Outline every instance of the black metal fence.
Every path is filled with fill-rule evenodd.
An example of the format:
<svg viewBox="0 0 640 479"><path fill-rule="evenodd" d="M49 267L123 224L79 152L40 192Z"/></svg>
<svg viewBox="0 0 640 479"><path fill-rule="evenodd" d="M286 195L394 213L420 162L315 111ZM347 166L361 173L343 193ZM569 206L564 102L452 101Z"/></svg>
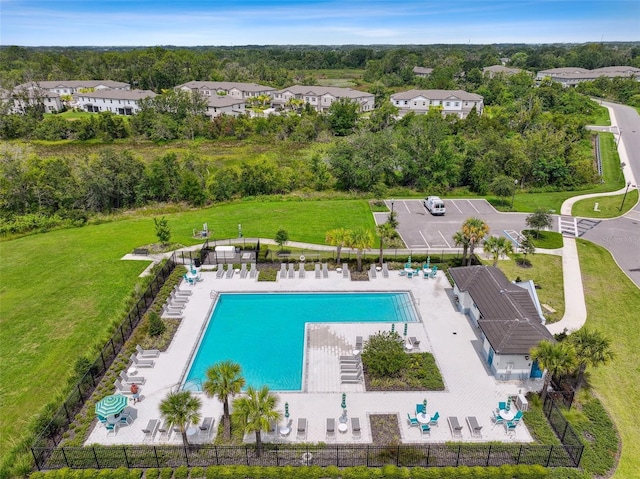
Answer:
<svg viewBox="0 0 640 479"><path fill-rule="evenodd" d="M34 442L33 450L49 451L53 452L56 449L51 449L59 444L63 433L90 396L104 374L110 366L131 334L153 302L156 296L175 267L175 255L172 255L154 277L147 288L104 346L87 372L79 381L58 411L54 414L52 419L44 424L40 433ZM36 456L36 465L39 460Z"/></svg>
<svg viewBox="0 0 640 479"><path fill-rule="evenodd" d="M583 450L582 443L578 435L564 416L551 395L548 395L545 399L543 406L544 413L549 423L563 445L567 449L567 453L570 454L573 461L577 466L580 462Z"/></svg>
<svg viewBox="0 0 640 479"><path fill-rule="evenodd" d="M309 465L347 467L355 466L380 467L389 464L408 467L481 466L520 465L541 465L547 467L577 467L583 446L523 444L455 444L396 445L388 446L360 445L326 445L308 446L265 444L261 456L257 455L255 446L232 446L196 445L188 447L180 446L159 446L61 447L53 450L34 448L33 452L39 469L57 469L65 467L76 469L95 468L149 468L176 467L181 465L205 467L223 465L274 466L296 466Z"/></svg>

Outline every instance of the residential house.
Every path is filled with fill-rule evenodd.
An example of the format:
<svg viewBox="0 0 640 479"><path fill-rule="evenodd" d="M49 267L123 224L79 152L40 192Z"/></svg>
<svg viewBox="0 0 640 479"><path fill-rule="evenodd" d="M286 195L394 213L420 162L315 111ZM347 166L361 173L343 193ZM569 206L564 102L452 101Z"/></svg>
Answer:
<svg viewBox="0 0 640 479"><path fill-rule="evenodd" d="M272 92L272 107L279 109L288 108L290 100L294 99L303 101L320 112L327 111L333 102L338 100L345 99L357 103L361 112L370 111L375 108L375 96L370 93L363 92L349 88L318 86L307 86L295 85L284 89Z"/></svg>
<svg viewBox="0 0 640 479"><path fill-rule="evenodd" d="M30 82L19 85L15 88L22 89L38 89L45 90L62 95L72 95L84 91L113 90L130 90L130 85L126 83L108 80L64 80L60 81L44 81Z"/></svg>
<svg viewBox="0 0 640 479"><path fill-rule="evenodd" d="M416 66L413 68L413 72L416 76L424 78L429 77L433 71L433 68L420 67Z"/></svg>
<svg viewBox="0 0 640 479"><path fill-rule="evenodd" d="M530 350L543 340L556 341L544 325L539 303L534 287L524 287L517 283L510 283L500 269L490 266L451 267L449 271L454 282L454 291L459 310L468 315L471 321L479 330L482 344L481 352L491 372L500 380L538 378L543 375L537 363L530 358Z"/></svg>
<svg viewBox="0 0 640 479"><path fill-rule="evenodd" d="M215 96L206 98L207 102L207 110L206 115L212 118L214 118L223 114L234 116L237 116L245 113L245 108L246 104L244 100L231 96Z"/></svg>
<svg viewBox="0 0 640 479"><path fill-rule="evenodd" d="M45 90L36 88L21 88L17 87L12 91L2 89L1 96L3 103L6 103L9 112L13 114L23 114L29 108L41 104L44 113L54 113L63 109L63 103L59 94Z"/></svg>
<svg viewBox="0 0 640 479"><path fill-rule="evenodd" d="M153 91L147 90L99 90L94 92L79 93L74 96L76 104L79 108L88 112L97 112L109 111L115 114L122 115L133 115L141 109L139 104L142 99L155 97L156 95Z"/></svg>
<svg viewBox="0 0 640 479"><path fill-rule="evenodd" d="M518 74L524 70L517 68L512 68L501 65L494 65L486 67L482 68L483 75L488 75L490 79L497 75L501 74L507 76Z"/></svg>
<svg viewBox="0 0 640 479"><path fill-rule="evenodd" d="M536 76L537 82L547 78L560 83L565 87L570 87L585 81L592 81L600 77L614 78L619 77L634 78L640 82L640 68L628 66L611 66L590 70L578 67L573 67L557 68L539 71Z"/></svg>
<svg viewBox="0 0 640 479"><path fill-rule="evenodd" d="M445 115L450 114L454 114L464 119L475 106L478 115L481 115L483 110L483 97L479 95L466 92L462 90L410 90L404 92L393 94L390 99L393 105L399 108L399 114L402 116L408 112L425 113L431 109L438 109Z"/></svg>
<svg viewBox="0 0 640 479"><path fill-rule="evenodd" d="M217 96L229 96L237 100L240 99L245 100L249 98L257 97L263 95L269 95L276 90L275 88L254 83L229 82L209 81L191 81L174 87L178 90L194 92L199 92L204 98L213 98Z"/></svg>

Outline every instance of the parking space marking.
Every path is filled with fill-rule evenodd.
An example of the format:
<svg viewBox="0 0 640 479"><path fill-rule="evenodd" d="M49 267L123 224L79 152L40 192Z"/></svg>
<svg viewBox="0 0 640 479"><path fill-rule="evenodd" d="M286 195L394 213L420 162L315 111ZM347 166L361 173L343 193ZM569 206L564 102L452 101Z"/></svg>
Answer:
<svg viewBox="0 0 640 479"><path fill-rule="evenodd" d="M452 248L451 247L448 242L442 234L440 230L438 230L438 232L443 240L446 244L448 248Z"/></svg>
<svg viewBox="0 0 640 479"><path fill-rule="evenodd" d="M470 200L466 200L469 205L478 213L479 213L478 209L472 204Z"/></svg>
<svg viewBox="0 0 640 479"><path fill-rule="evenodd" d="M411 213L411 211L407 205L405 200L402 200L402 203L405 207L407 211L407 212Z"/></svg>
<svg viewBox="0 0 640 479"><path fill-rule="evenodd" d="M455 202L456 201L451 200L450 202L454 205L459 212L462 213L462 211L457 205Z"/></svg>
<svg viewBox="0 0 640 479"><path fill-rule="evenodd" d="M420 235L424 241L428 248L430 248L430 246L428 242L421 231L419 231Z"/></svg>
<svg viewBox="0 0 640 479"><path fill-rule="evenodd" d="M623 216L626 220L627 219L634 221L640 221L640 213L637 212L633 210ZM632 213L637 213L637 215L631 214Z"/></svg>

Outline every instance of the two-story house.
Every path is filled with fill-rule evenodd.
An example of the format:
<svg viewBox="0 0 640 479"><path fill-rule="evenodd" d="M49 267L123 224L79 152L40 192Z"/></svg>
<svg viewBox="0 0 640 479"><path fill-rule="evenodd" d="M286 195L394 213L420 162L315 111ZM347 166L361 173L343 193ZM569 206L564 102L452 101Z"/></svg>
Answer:
<svg viewBox="0 0 640 479"><path fill-rule="evenodd" d="M176 86L175 89L184 91L199 92L204 98L211 98L225 96L229 96L237 100L239 99L244 100L264 95L269 95L276 90L275 88L254 83L207 81L189 81L189 82Z"/></svg>
<svg viewBox="0 0 640 479"><path fill-rule="evenodd" d="M236 116L246 113L245 109L246 103L244 99L239 99L233 96L214 96L212 97L207 97L207 110L206 115L211 118L214 118L224 114L232 116Z"/></svg>
<svg viewBox="0 0 640 479"><path fill-rule="evenodd" d="M413 69L413 73L418 77L425 78L429 77L433 71L433 68L415 66Z"/></svg>
<svg viewBox="0 0 640 479"><path fill-rule="evenodd" d="M109 111L115 114L122 115L133 115L141 109L139 104L142 99L155 97L157 94L149 90L98 90L93 92L79 93L74 96L75 100L78 107L83 110L96 113L105 111Z"/></svg>
<svg viewBox="0 0 640 479"><path fill-rule="evenodd" d="M129 90L131 86L127 83L107 80L64 80L60 81L44 81L30 82L16 86L17 89L32 88L36 88L63 95L72 95L84 91L113 90Z"/></svg>
<svg viewBox="0 0 640 479"><path fill-rule="evenodd" d="M358 104L360 112L370 111L374 109L375 105L375 95L348 88L317 86L307 86L295 85L272 93L272 107L279 109L288 108L292 99L299 100L309 105L318 111L322 112L327 111L333 102L342 99L346 99Z"/></svg>
<svg viewBox="0 0 640 479"><path fill-rule="evenodd" d="M478 115L481 115L483 110L483 97L479 95L466 92L462 90L409 90L409 91L393 94L390 99L391 103L399 109L399 114L402 116L408 112L425 113L431 109L436 109L440 111L445 115L450 114L454 114L464 119L475 106Z"/></svg>
<svg viewBox="0 0 640 479"><path fill-rule="evenodd" d="M585 81L592 81L600 77L614 78L619 77L635 78L637 82L640 81L640 68L628 66L611 66L590 70L579 67L571 67L557 68L539 71L536 76L536 81L541 81L547 77L553 81L561 83L565 87L570 87Z"/></svg>
<svg viewBox="0 0 640 479"><path fill-rule="evenodd" d="M486 75L492 78L497 75L501 74L505 76L515 75L523 71L522 69L503 66L504 65L494 65L486 67L482 68L483 75Z"/></svg>

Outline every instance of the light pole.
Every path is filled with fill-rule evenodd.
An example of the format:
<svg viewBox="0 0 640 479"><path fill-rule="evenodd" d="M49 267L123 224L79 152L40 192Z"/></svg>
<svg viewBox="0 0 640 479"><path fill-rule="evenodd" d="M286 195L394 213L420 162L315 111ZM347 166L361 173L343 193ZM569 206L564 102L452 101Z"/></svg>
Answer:
<svg viewBox="0 0 640 479"><path fill-rule="evenodd" d="M391 199L391 214L393 214L394 210L394 204L395 200L393 199Z"/></svg>
<svg viewBox="0 0 640 479"><path fill-rule="evenodd" d="M631 181L627 181L625 192L623 196L623 198L619 211L622 211L623 206L626 199L627 194L630 186L631 186Z"/></svg>
<svg viewBox="0 0 640 479"><path fill-rule="evenodd" d="M515 179L514 182L514 188L512 196L511 209L512 210L513 208L515 196L516 188L517 190L518 179Z"/></svg>

